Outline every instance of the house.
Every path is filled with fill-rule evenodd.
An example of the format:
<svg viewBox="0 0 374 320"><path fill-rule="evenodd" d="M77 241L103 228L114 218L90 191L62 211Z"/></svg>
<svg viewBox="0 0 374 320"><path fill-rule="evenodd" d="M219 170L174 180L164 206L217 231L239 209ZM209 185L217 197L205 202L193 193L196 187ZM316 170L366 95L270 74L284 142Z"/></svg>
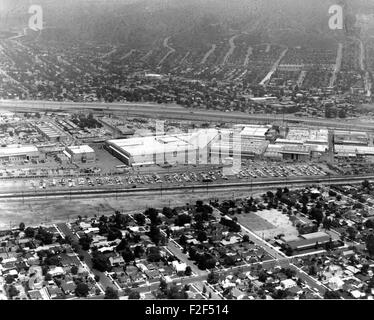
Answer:
<svg viewBox="0 0 374 320"><path fill-rule="evenodd" d="M297 286L297 284L294 280L290 279L286 279L282 281L281 282L281 286L285 289L289 289L293 287Z"/></svg>
<svg viewBox="0 0 374 320"><path fill-rule="evenodd" d="M328 286L333 290L335 291L341 289L343 287L344 283L344 281L340 278L336 276L335 277L331 277L328 282Z"/></svg>
<svg viewBox="0 0 374 320"><path fill-rule="evenodd" d="M109 261L112 267L118 266L122 266L126 263L125 262L122 256L118 256L114 257L110 257L109 260Z"/></svg>
<svg viewBox="0 0 374 320"><path fill-rule="evenodd" d="M64 295L62 291L59 287L55 286L51 286L47 287L47 288L50 299L55 299L62 298Z"/></svg>
<svg viewBox="0 0 374 320"><path fill-rule="evenodd" d="M43 297L40 291L41 290L32 290L28 291L29 296L31 300L43 300Z"/></svg>
<svg viewBox="0 0 374 320"><path fill-rule="evenodd" d="M186 271L187 265L186 263L181 263L175 260L172 263L172 265L173 267L177 274L178 273L184 273Z"/></svg>
<svg viewBox="0 0 374 320"><path fill-rule="evenodd" d="M366 294L358 290L353 290L355 291L351 291L350 294L351 294L353 298L358 299L366 296Z"/></svg>
<svg viewBox="0 0 374 320"><path fill-rule="evenodd" d="M158 271L156 270L148 270L144 271L144 272L149 279L154 279L159 278L160 275Z"/></svg>
<svg viewBox="0 0 374 320"><path fill-rule="evenodd" d="M76 286L74 282L72 281L67 281L69 282L63 281L62 281L60 286L65 295L73 294L75 290Z"/></svg>
<svg viewBox="0 0 374 320"><path fill-rule="evenodd" d="M55 267L51 269L47 272L53 277L63 275L65 274L65 272L63 268L61 267Z"/></svg>

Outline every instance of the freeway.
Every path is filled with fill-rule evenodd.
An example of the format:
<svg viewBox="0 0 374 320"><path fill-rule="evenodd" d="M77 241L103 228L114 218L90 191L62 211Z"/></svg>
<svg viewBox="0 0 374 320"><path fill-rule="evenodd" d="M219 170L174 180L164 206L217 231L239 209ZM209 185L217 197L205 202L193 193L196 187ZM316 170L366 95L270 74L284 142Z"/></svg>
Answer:
<svg viewBox="0 0 374 320"><path fill-rule="evenodd" d="M215 111L196 109L191 110L175 104L170 105L149 103L100 103L96 102L88 103L62 102L47 101L27 100L0 100L0 109L5 109L11 111L62 111L66 112L84 110L94 110L98 112L122 113L135 116L148 116L154 118L177 119L203 121L214 121L240 123L249 123L255 121L261 121L271 123L278 121L285 122L306 124L312 126L323 126L331 128L340 128L354 130L361 130L374 131L374 126L369 123L365 124L349 119L344 120L340 119L336 120L330 120L321 118L301 118L290 115L264 114L250 114L242 112L229 112Z"/></svg>
<svg viewBox="0 0 374 320"><path fill-rule="evenodd" d="M134 195L183 194L189 191L196 193L204 193L226 191L243 191L247 190L251 192L256 190L269 189L273 189L277 187L303 187L306 185L316 185L355 184L361 183L365 180L372 182L374 181L374 175L363 175L355 176L324 176L314 177L292 178L257 181L238 182L236 183L209 183L194 185L170 186L165 186L158 188L120 188L116 187L112 189L107 188L59 190L25 191L21 191L10 193L0 193L0 199L20 199L24 200L26 198L37 199L50 197L55 198L69 198L96 197L100 195L112 196L116 197L125 195L130 196Z"/></svg>

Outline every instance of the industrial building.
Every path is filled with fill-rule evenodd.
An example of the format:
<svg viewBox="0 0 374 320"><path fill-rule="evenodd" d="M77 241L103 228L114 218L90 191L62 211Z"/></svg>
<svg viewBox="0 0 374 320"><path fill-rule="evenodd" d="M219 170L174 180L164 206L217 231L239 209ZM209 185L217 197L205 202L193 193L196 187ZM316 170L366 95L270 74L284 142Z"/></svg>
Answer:
<svg viewBox="0 0 374 320"><path fill-rule="evenodd" d="M69 158L72 163L79 163L94 162L95 160L95 152L90 146L86 145L82 145L78 146L72 146L66 147L65 152L64 150L65 155Z"/></svg>
<svg viewBox="0 0 374 320"><path fill-rule="evenodd" d="M294 251L301 251L324 245L329 242L334 243L338 240L337 239L333 239L330 235L324 232L319 231L319 232L312 233L301 235L297 237L283 237L281 238L283 242L286 246L290 248Z"/></svg>
<svg viewBox="0 0 374 320"><path fill-rule="evenodd" d="M9 145L4 147L0 147L0 163L3 164L20 162L38 160L40 159L40 153L37 147L36 147L32 145Z"/></svg>
<svg viewBox="0 0 374 320"><path fill-rule="evenodd" d="M334 140L335 144L344 145L345 145L368 146L369 142L369 138L367 133L365 132L351 131L347 131L335 130L334 133Z"/></svg>
<svg viewBox="0 0 374 320"><path fill-rule="evenodd" d="M130 166L138 166L158 164L160 165L167 164L194 164L199 163L206 164L210 163L210 148L212 141L218 137L218 130L214 129L202 129L191 133L170 135L150 136L125 139L109 140L106 143L106 149L112 154L126 164Z"/></svg>
<svg viewBox="0 0 374 320"><path fill-rule="evenodd" d="M38 124L36 127L39 132L50 141L53 142L63 142L67 140L68 136L61 130L51 123L41 123L43 124Z"/></svg>
<svg viewBox="0 0 374 320"><path fill-rule="evenodd" d="M325 155L329 149L329 133L328 129L310 129L290 128L286 137L287 138L278 138L275 142L275 144L270 144L264 155L265 157L278 159L289 160L307 161L307 160L319 158Z"/></svg>
<svg viewBox="0 0 374 320"><path fill-rule="evenodd" d="M338 157L352 158L359 157L374 157L374 147L370 146L352 145L335 145L335 156Z"/></svg>

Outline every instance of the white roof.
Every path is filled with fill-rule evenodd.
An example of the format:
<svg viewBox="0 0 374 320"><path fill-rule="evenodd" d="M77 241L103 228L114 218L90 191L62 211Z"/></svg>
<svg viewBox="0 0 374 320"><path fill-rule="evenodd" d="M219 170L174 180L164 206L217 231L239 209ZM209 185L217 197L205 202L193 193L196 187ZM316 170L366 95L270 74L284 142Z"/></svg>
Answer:
<svg viewBox="0 0 374 320"><path fill-rule="evenodd" d="M265 135L269 130L269 128L267 127L251 127L247 126L245 127L244 127L240 134L241 135L259 137L264 137Z"/></svg>
<svg viewBox="0 0 374 320"><path fill-rule="evenodd" d="M215 129L202 129L192 133L171 135L157 136L141 137L125 139L111 140L107 142L120 150L125 151L133 156L138 155L153 154L158 153L180 151L184 151L189 149L194 150L198 148L204 148L218 135L218 131Z"/></svg>
<svg viewBox="0 0 374 320"><path fill-rule="evenodd" d="M86 153L93 153L94 151L90 146L86 145L82 145L78 146L71 146L67 147L68 150L75 154Z"/></svg>
<svg viewBox="0 0 374 320"><path fill-rule="evenodd" d="M297 284L294 280L290 279L286 279L282 281L281 280L281 284L283 284L283 286L288 287L288 288L296 286Z"/></svg>
<svg viewBox="0 0 374 320"><path fill-rule="evenodd" d="M38 152L38 148L32 145L9 145L5 147L0 147L0 157L3 156L8 156L26 154L36 152Z"/></svg>
<svg viewBox="0 0 374 320"><path fill-rule="evenodd" d="M341 145L335 145L335 151L339 153L362 154L367 154L374 155L374 147L366 146L359 146Z"/></svg>

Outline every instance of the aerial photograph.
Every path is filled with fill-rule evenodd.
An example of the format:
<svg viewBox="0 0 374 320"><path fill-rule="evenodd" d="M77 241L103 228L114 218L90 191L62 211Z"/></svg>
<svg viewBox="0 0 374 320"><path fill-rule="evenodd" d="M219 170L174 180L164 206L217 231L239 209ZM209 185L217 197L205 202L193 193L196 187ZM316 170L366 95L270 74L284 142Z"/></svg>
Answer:
<svg viewBox="0 0 374 320"><path fill-rule="evenodd" d="M175 318L182 313L228 315L232 310L229 300L374 300L374 74L374 0L0 0L0 300L142 300L148 305L142 314ZM171 303L172 298L193 303L188 310L173 304L159 308L157 303Z"/></svg>

